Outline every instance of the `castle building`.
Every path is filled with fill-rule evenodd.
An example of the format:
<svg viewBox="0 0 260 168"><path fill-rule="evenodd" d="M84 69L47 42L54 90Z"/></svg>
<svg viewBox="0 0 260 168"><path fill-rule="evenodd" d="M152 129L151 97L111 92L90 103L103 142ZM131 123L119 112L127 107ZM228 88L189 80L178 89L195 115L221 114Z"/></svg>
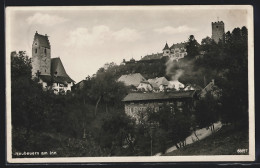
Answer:
<svg viewBox="0 0 260 168"><path fill-rule="evenodd" d="M38 82L41 83L44 90L48 90L52 89L53 90L55 94L66 94L67 91L71 91L71 87L73 86L74 82L67 74L63 65L60 58L59 57L55 58L51 58L51 46L47 35L42 35L40 34L36 31L33 42L32 47L32 78L34 79L38 79Z"/></svg>
<svg viewBox="0 0 260 168"><path fill-rule="evenodd" d="M180 43L174 44L169 48L168 44L167 43L166 41L165 47L163 49L163 56L167 56L172 60L174 60L178 61L180 59L185 57L186 55L187 57L187 53L186 49L187 43Z"/></svg>
<svg viewBox="0 0 260 168"><path fill-rule="evenodd" d="M225 35L225 30L224 23L223 21L219 21L217 22L212 22L212 38L217 44L220 40L223 41L224 41Z"/></svg>

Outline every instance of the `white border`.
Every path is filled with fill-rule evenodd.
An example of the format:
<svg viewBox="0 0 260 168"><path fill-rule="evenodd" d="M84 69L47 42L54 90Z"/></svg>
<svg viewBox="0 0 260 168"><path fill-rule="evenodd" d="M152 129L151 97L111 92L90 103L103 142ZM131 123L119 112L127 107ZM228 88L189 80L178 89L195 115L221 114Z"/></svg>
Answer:
<svg viewBox="0 0 260 168"><path fill-rule="evenodd" d="M11 86L10 63L10 53L6 53L6 123L7 123L6 127L7 135L6 133L7 143L7 162L10 163L64 163L87 162L184 162L191 161L195 162L214 161L255 161L255 115L254 82L254 52L253 19L253 6L247 5L211 5L213 6L206 5L190 5L188 6L107 6L67 7L62 6L56 7L7 7L5 12L6 26L6 51L10 51L10 35L11 33L9 29L11 25L8 17L12 11L43 10L71 10L69 11L78 10L146 10L181 10L194 9L198 10L203 9L208 9L212 8L217 9L233 9L246 9L248 13L248 22L247 26L248 30L248 62L249 104L249 155L226 155L196 156L151 156L141 157L143 156L135 157L84 157L40 158L12 158L12 149L11 142L12 138L11 131Z"/></svg>

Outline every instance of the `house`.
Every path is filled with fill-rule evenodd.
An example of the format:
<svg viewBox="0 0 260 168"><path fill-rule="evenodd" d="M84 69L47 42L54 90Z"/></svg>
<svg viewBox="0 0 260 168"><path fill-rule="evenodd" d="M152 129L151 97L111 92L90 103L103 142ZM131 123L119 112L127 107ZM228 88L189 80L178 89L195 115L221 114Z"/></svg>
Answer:
<svg viewBox="0 0 260 168"><path fill-rule="evenodd" d="M32 47L32 78L36 80L42 85L44 91L45 90L53 90L55 94L66 94L67 91L71 91L71 88L74 84L74 82L69 76L66 72L61 60L59 57L55 58L51 58L51 46L47 35L42 35L40 34L36 31L33 42Z"/></svg>
<svg viewBox="0 0 260 168"><path fill-rule="evenodd" d="M159 91L164 92L167 87L169 83L169 81L164 77L160 77L158 78L157 76L156 78L150 79L148 79L148 82L151 83L155 83L159 89Z"/></svg>
<svg viewBox="0 0 260 168"><path fill-rule="evenodd" d="M153 81L152 82L149 78L148 82L151 84L152 88L152 90L155 92L159 92L160 89L158 85Z"/></svg>
<svg viewBox="0 0 260 168"><path fill-rule="evenodd" d="M76 84L71 88L74 90L79 90L83 89L87 80L82 80Z"/></svg>
<svg viewBox="0 0 260 168"><path fill-rule="evenodd" d="M137 88L139 90L148 92L146 91L152 91L153 89L152 85L147 81L141 81Z"/></svg>
<svg viewBox="0 0 260 168"><path fill-rule="evenodd" d="M193 84L186 84L188 85L184 88L185 92L187 90L202 90L202 89L199 85Z"/></svg>
<svg viewBox="0 0 260 168"><path fill-rule="evenodd" d="M136 73L132 74L123 75L116 81L122 82L127 86L133 86L137 88L141 82L147 82L147 80L139 73Z"/></svg>
<svg viewBox="0 0 260 168"><path fill-rule="evenodd" d="M124 102L125 106L125 113L129 116L134 118L138 120L139 114L140 113L144 112L149 108L150 108L156 112L160 110L161 107L165 104L165 105L169 105L171 106L173 111L177 110L181 111L186 107L191 110L194 110L195 101L197 100L197 92L194 90L190 90L188 91L169 92L165 93L164 92L154 93L129 93L122 101Z"/></svg>
<svg viewBox="0 0 260 168"><path fill-rule="evenodd" d="M210 93L213 97L217 99L219 98L221 94L221 90L215 85L215 82L213 78L212 80L206 87L201 90L200 95L201 98L205 98L207 93Z"/></svg>
<svg viewBox="0 0 260 168"><path fill-rule="evenodd" d="M166 88L173 89L174 89L178 91L178 90L183 89L185 85L178 81L179 80L175 80L173 81L169 81L168 87Z"/></svg>

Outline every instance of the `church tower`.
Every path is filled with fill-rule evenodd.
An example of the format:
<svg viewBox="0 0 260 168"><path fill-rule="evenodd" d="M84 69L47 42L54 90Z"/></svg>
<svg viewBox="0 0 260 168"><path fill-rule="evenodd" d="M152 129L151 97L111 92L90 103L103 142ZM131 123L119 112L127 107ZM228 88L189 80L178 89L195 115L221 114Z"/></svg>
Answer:
<svg viewBox="0 0 260 168"><path fill-rule="evenodd" d="M38 31L36 31L33 42L32 47L32 78L38 77L40 75L46 75L50 76L51 74L51 48L49 40L47 35L41 35L36 32Z"/></svg>
<svg viewBox="0 0 260 168"><path fill-rule="evenodd" d="M216 22L212 22L212 38L217 44L220 40L224 41L225 31L224 27L224 23L223 21L220 21Z"/></svg>

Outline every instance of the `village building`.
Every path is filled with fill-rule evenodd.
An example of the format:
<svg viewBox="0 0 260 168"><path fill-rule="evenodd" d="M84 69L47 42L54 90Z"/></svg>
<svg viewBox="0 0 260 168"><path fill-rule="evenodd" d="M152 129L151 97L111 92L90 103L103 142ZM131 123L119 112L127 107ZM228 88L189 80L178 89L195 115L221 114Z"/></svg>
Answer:
<svg viewBox="0 0 260 168"><path fill-rule="evenodd" d="M125 106L125 113L129 116L134 118L138 120L140 113L144 112L149 108L154 111L157 112L165 105L167 105L171 106L172 110L175 111L177 110L181 112L184 108L184 107L187 108L192 111L194 108L197 98L198 100L197 92L193 90L188 91L169 92L165 93L163 92L157 93L129 93L122 101L124 102Z"/></svg>
<svg viewBox="0 0 260 168"><path fill-rule="evenodd" d="M69 76L66 72L64 67L59 57L55 58L51 58L51 46L47 35L42 35L40 34L36 31L33 42L32 47L32 77L33 79L37 79L40 84L42 84L42 86L44 90L48 90L52 89L53 90L55 94L66 94L67 91L71 91L71 87L73 86L74 82Z"/></svg>
<svg viewBox="0 0 260 168"><path fill-rule="evenodd" d="M193 84L187 84L185 88L184 89L185 91L190 90L194 90L201 91L202 89L199 85Z"/></svg>
<svg viewBox="0 0 260 168"><path fill-rule="evenodd" d="M202 89L200 93L200 97L203 98L205 98L207 93L210 93L215 99L219 99L221 95L221 91L222 93L221 89L217 88L219 87L215 85L215 81L213 78L212 81L207 84L209 85L204 86L206 87Z"/></svg>
<svg viewBox="0 0 260 168"><path fill-rule="evenodd" d="M159 88L160 93L161 92L165 91L169 83L169 81L164 77L160 77L158 78L157 76L156 78L150 79L148 79L148 82L152 84L152 83L157 85L156 89L157 88Z"/></svg>
<svg viewBox="0 0 260 168"><path fill-rule="evenodd" d="M147 80L139 73L136 73L132 74L123 75L116 81L121 82L122 82L127 86L133 86L137 88L141 82L147 82Z"/></svg>
<svg viewBox="0 0 260 168"><path fill-rule="evenodd" d="M173 81L169 81L168 87L166 88L173 89L174 89L178 91L179 90L184 89L185 85L178 81L179 80L175 80Z"/></svg>
<svg viewBox="0 0 260 168"><path fill-rule="evenodd" d="M153 90L153 86L147 81L141 81L137 88L138 90L148 92L148 91L152 91Z"/></svg>

